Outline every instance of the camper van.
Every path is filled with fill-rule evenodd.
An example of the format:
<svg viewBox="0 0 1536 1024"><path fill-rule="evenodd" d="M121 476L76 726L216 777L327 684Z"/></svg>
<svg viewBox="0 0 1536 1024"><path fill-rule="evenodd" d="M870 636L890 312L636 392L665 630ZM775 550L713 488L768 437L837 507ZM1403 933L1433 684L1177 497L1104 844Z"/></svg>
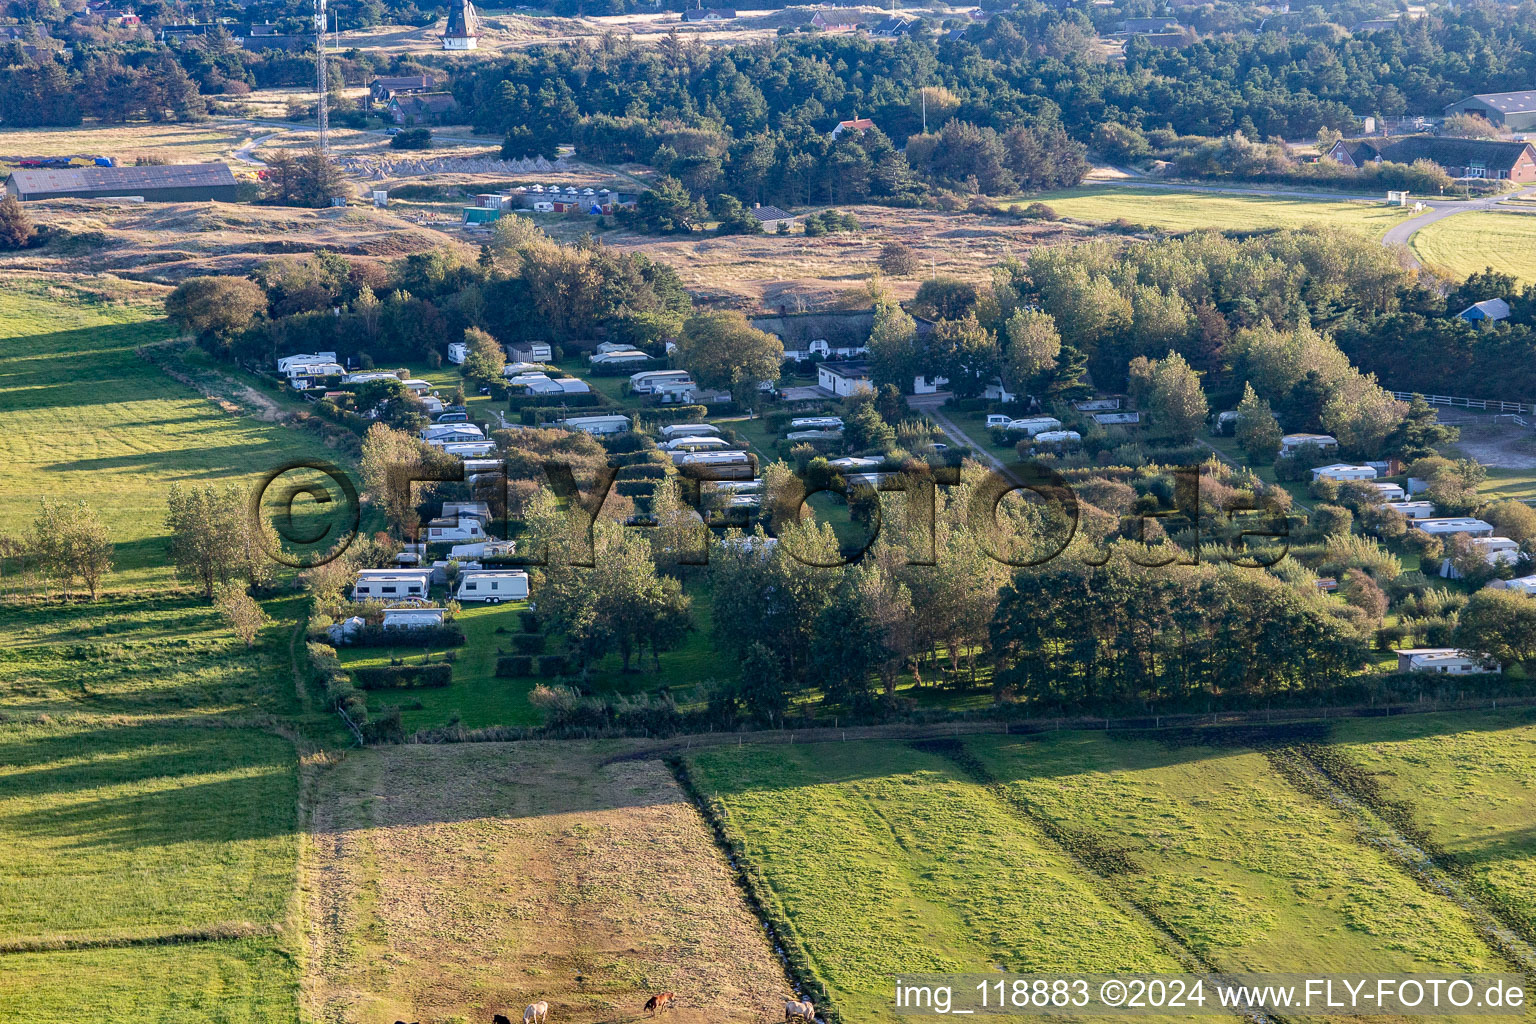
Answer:
<svg viewBox="0 0 1536 1024"><path fill-rule="evenodd" d="M455 597L459 602L480 601L491 603L526 599L529 594L529 584L527 572L520 570L477 570L461 573Z"/></svg>

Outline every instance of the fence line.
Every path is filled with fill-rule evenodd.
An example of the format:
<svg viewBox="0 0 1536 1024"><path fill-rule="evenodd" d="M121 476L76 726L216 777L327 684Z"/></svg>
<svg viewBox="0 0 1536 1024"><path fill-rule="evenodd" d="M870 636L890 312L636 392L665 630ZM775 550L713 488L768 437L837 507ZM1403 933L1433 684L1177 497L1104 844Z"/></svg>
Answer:
<svg viewBox="0 0 1536 1024"><path fill-rule="evenodd" d="M1504 413L1525 414L1536 414L1536 405L1524 403L1450 396L1421 395L1428 404L1448 407L1474 409ZM1391 391L1392 396L1399 401L1410 401L1418 392Z"/></svg>

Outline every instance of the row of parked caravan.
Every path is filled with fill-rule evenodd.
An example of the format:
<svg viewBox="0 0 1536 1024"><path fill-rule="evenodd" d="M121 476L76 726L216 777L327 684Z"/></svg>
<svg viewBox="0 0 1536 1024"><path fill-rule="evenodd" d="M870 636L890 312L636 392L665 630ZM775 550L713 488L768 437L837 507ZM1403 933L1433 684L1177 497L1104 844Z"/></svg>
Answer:
<svg viewBox="0 0 1536 1024"><path fill-rule="evenodd" d="M1061 420L1048 416L1014 418L1004 414L988 414L985 425L989 430L995 428L1010 433L1019 433L1038 443L1057 443L1074 442L1082 439L1078 431L1064 430Z"/></svg>

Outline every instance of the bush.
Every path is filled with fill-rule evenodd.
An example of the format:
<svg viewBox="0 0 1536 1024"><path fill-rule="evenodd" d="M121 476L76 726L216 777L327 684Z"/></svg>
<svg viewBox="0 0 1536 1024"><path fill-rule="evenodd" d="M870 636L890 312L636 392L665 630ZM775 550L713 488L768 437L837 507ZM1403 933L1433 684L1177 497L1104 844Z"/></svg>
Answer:
<svg viewBox="0 0 1536 1024"><path fill-rule="evenodd" d="M541 622L536 612L525 610L519 611L519 616L523 629L525 633L536 633L541 632Z"/></svg>
<svg viewBox="0 0 1536 1024"><path fill-rule="evenodd" d="M537 658L538 666L538 675L546 677L564 675L566 671L566 658L561 655L542 655Z"/></svg>
<svg viewBox="0 0 1536 1024"><path fill-rule="evenodd" d="M1045 203L1036 201L1028 204L1021 213L1025 218L1049 221L1057 221L1059 217L1058 213L1052 207Z"/></svg>
<svg viewBox="0 0 1536 1024"><path fill-rule="evenodd" d="M365 722L361 727L365 743L401 743L404 739L403 726L401 712L397 709L393 709L372 720Z"/></svg>
<svg viewBox="0 0 1536 1024"><path fill-rule="evenodd" d="M433 148L433 139L430 130L423 127L404 129L392 137L389 144L390 148L398 150L421 150Z"/></svg>
<svg viewBox="0 0 1536 1024"><path fill-rule="evenodd" d="M535 633L525 633L521 634L512 634L511 639L512 645L519 654L536 655L544 653L547 639L544 635Z"/></svg>
<svg viewBox="0 0 1536 1024"><path fill-rule="evenodd" d="M405 688L437 688L449 686L452 680L452 666L446 663L434 663L429 665L360 667L352 671L357 686L364 690L375 690Z"/></svg>
<svg viewBox="0 0 1536 1024"><path fill-rule="evenodd" d="M324 690L328 704L335 710L344 711L360 726L368 721L368 712L364 696L354 685L350 676L344 671L334 648L324 643L310 642L306 647L313 680Z"/></svg>
<svg viewBox="0 0 1536 1024"><path fill-rule="evenodd" d="M500 678L525 677L533 674L533 659L527 655L498 656L496 664L495 676Z"/></svg>

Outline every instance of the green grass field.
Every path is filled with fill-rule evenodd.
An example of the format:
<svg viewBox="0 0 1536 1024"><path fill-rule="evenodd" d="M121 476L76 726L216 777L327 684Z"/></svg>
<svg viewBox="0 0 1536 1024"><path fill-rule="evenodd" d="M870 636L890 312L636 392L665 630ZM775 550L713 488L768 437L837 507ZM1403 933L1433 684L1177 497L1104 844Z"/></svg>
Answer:
<svg viewBox="0 0 1536 1024"><path fill-rule="evenodd" d="M227 480L247 481L291 458L326 455L324 447L291 429L229 414L136 355L134 348L166 339L171 332L153 299L134 292L125 299L110 298L89 289L20 281L0 287L0 533L26 535L42 495L87 499L100 514L116 546L117 576L108 578L108 586L164 584L171 576L164 564L165 494L172 482L195 484Z"/></svg>
<svg viewBox="0 0 1536 1024"><path fill-rule="evenodd" d="M1414 234L1410 244L1417 256L1426 264L1447 270L1459 278L1491 266L1498 271L1510 274L1525 283L1536 282L1536 216L1472 211L1445 218L1429 225Z"/></svg>
<svg viewBox="0 0 1536 1024"><path fill-rule="evenodd" d="M1452 856L1524 925L1527 935L1536 934L1536 780L1536 718L1529 710L1480 714L1414 716L1381 721L1350 721L1335 727L1333 736L1340 753L1369 773L1388 799L1402 802L1435 845Z"/></svg>
<svg viewBox="0 0 1536 1024"><path fill-rule="evenodd" d="M723 808L726 820L768 882L777 911L794 931L847 1021L890 1021L889 979L904 972L1050 971L1069 963L1084 971L1155 971L1176 969L1148 925L1100 894L1064 854L943 759L895 742L709 750L690 758L696 779Z"/></svg>
<svg viewBox="0 0 1536 1024"><path fill-rule="evenodd" d="M1319 226L1344 228L1377 238L1406 215L1406 211L1375 202L1217 194L1202 192L1119 186L1090 186L1017 199L1047 203L1062 217L1102 224L1118 220L1173 231L1187 231L1211 228L1238 231Z"/></svg>

